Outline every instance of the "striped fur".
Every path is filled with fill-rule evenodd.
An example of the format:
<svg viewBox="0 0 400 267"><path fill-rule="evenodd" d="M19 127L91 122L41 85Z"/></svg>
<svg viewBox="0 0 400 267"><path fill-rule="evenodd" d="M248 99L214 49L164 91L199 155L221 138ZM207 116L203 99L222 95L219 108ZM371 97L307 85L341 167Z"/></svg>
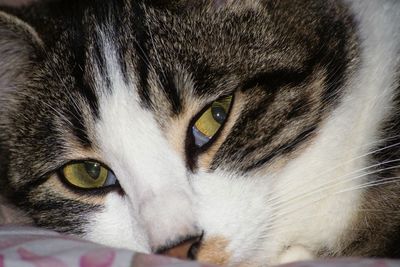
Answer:
<svg viewBox="0 0 400 267"><path fill-rule="evenodd" d="M145 252L161 252L185 240L202 237L190 255L201 261L231 266L259 266L318 257L347 256L399 256L399 222L397 214L400 210L398 171L398 101L400 58L400 5L394 1L352 0L335 1L309 0L196 1L58 0L41 2L20 9L4 8L7 13L0 13L0 149L1 195L36 225L79 236L105 244ZM84 191L67 185L58 174L59 168L71 160L94 159L111 168L119 180L119 188ZM197 150L190 132L191 126L202 110L215 100L225 95L234 95L233 106L227 121L213 143L205 149Z"/></svg>

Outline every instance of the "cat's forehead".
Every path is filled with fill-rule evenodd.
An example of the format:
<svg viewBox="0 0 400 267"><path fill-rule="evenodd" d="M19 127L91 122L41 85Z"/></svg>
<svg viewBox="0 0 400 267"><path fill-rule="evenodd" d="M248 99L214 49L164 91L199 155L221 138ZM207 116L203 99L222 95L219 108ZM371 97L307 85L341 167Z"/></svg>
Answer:
<svg viewBox="0 0 400 267"><path fill-rule="evenodd" d="M239 8L228 7L212 9L202 6L195 9L185 6L179 11L161 7L157 5L135 4L123 5L122 1L111 1L96 8L88 7L82 14L82 25L71 28L68 36L58 45L65 46L69 53L62 52L60 57L74 55L74 59L70 64L78 64L86 75L92 75L93 69L98 68L101 72L104 68L104 39L113 44L113 49L117 50L118 62L125 72L136 72L145 79L158 79L165 83L177 82L178 77L190 76L196 85L193 91L197 96L213 96L223 90L236 90L246 81L261 73L284 70L301 71L305 68L310 55L317 49L321 38L317 30L318 18L310 7L302 2L303 11L286 9L292 6L283 4L268 8L268 3L258 8L246 6ZM297 12L297 19L287 19L290 12ZM306 20L308 12L313 16Z"/></svg>
<svg viewBox="0 0 400 267"><path fill-rule="evenodd" d="M268 9L268 5L260 7L244 5L240 7L223 6L218 8L211 8L205 2L195 8L190 5L184 5L180 11L153 4L122 3L122 1L110 1L101 5L85 6L78 24L62 33L55 49L54 68L67 68L58 72L72 76L74 91L78 91L91 105L92 109L96 109L96 97L108 90L113 90L110 79L114 70L118 69L126 82L134 84L131 89L138 97L141 106L151 109L165 124L166 118L186 112L188 107L198 109L223 95L227 95L239 90L256 85L257 76L270 73L303 72L308 66L309 56L318 45L318 40L315 20L311 20L301 27L293 20L282 23L286 19L285 4ZM300 20L308 14L299 12ZM303 3L305 11L311 8ZM66 66L59 66L61 60Z"/></svg>

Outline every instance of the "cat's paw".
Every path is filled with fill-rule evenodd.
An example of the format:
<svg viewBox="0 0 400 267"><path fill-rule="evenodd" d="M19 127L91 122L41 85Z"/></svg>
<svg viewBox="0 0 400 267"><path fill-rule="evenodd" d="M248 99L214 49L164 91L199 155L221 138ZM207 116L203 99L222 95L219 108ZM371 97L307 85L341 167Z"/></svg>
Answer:
<svg viewBox="0 0 400 267"><path fill-rule="evenodd" d="M292 262L302 261L314 259L315 258L312 252L306 248L302 246L291 246L286 250L282 252L278 259L278 264L282 264Z"/></svg>

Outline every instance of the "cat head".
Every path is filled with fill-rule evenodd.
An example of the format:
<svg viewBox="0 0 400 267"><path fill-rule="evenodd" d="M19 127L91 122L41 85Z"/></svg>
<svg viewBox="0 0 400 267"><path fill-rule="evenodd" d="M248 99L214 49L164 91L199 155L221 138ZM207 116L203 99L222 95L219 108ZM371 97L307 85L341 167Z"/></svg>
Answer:
<svg viewBox="0 0 400 267"><path fill-rule="evenodd" d="M345 85L357 62L357 45L351 18L342 4L331 1L192 1L110 1L51 1L31 7L18 18L0 12L0 84L2 93L1 142L4 194L39 226L77 235L109 245L145 252L164 252L188 240L198 241L190 253L199 260L225 265L259 265L321 254L325 251L336 252L345 233L355 219L359 194L336 193L357 183L353 181L338 182L345 169L329 170L340 163L346 129L338 122L352 114L341 101L346 92Z"/></svg>

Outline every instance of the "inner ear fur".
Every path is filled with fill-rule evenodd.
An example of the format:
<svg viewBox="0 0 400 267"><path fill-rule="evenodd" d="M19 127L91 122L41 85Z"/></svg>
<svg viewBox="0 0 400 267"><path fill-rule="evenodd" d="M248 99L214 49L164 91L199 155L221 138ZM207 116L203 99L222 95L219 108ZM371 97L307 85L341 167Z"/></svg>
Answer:
<svg viewBox="0 0 400 267"><path fill-rule="evenodd" d="M38 59L40 52L43 48L43 43L34 29L20 19L7 13L0 11L0 94L6 92L12 88L23 79L31 68L33 62Z"/></svg>

